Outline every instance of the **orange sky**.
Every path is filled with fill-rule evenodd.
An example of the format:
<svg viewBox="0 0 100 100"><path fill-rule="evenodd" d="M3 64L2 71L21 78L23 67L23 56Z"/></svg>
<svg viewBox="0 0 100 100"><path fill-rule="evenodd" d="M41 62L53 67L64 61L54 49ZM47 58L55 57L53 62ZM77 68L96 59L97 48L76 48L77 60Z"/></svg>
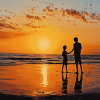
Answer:
<svg viewBox="0 0 100 100"><path fill-rule="evenodd" d="M62 3L66 0L61 1L63 2L58 2L55 6L55 4L56 3L52 4L50 2L46 4L43 2L36 2L35 0L31 0L27 3L29 3L28 5L25 0L23 0L23 4L24 6L18 8L18 4L17 7L9 7L6 5L2 5L2 7L0 7L0 14L1 12L0 19L0 52L13 53L23 53L50 54L61 54L63 49L62 50L63 45L67 45L67 51L69 52L72 50L74 42L73 39L74 37L78 37L80 42L82 43L82 54L100 54L100 38L99 40L100 34L100 16L99 12L94 14L94 10L91 14L89 11L82 9L77 10L74 8L72 9L68 8L71 4L68 0L67 5L67 6ZM88 5L87 3L87 9L92 7L93 9L93 5ZM77 7L77 3L71 2ZM60 8L59 5L63 5ZM85 3L83 6L86 7Z"/></svg>

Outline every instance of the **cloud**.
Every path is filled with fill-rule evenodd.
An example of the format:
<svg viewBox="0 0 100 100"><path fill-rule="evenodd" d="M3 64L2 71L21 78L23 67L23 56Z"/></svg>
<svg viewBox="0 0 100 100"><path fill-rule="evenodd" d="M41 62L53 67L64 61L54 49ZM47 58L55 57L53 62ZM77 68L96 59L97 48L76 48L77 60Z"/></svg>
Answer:
<svg viewBox="0 0 100 100"><path fill-rule="evenodd" d="M4 23L0 23L0 28L10 28L16 30L18 29L14 27L9 24Z"/></svg>
<svg viewBox="0 0 100 100"><path fill-rule="evenodd" d="M31 28L36 28L34 29L38 28L42 28L47 27L43 25L41 26L37 26L30 24L32 23L28 23L24 25Z"/></svg>
<svg viewBox="0 0 100 100"><path fill-rule="evenodd" d="M30 7L26 7L26 9L28 12L33 14L36 8L37 7L32 7L30 4Z"/></svg>
<svg viewBox="0 0 100 100"><path fill-rule="evenodd" d="M75 18L76 19L80 19L85 22L87 22L87 18L86 20L85 15L83 15L83 13L77 11L72 9L71 10L67 9L62 11L62 17L66 12L66 14ZM64 13L64 14L63 15L63 13Z"/></svg>
<svg viewBox="0 0 100 100"><path fill-rule="evenodd" d="M16 14L16 13L11 11L5 10L5 12L12 14Z"/></svg>
<svg viewBox="0 0 100 100"><path fill-rule="evenodd" d="M35 26L30 24L32 23L28 23L26 24L25 25L25 26L33 28L40 28L40 26Z"/></svg>
<svg viewBox="0 0 100 100"><path fill-rule="evenodd" d="M27 14L26 13L26 18L37 20L39 21L42 20L39 16L34 16Z"/></svg>
<svg viewBox="0 0 100 100"><path fill-rule="evenodd" d="M15 38L17 37L24 36L28 35L30 34L19 32L10 32L4 31L0 31L0 39Z"/></svg>
<svg viewBox="0 0 100 100"><path fill-rule="evenodd" d="M45 19L46 19L46 16L41 16Z"/></svg>
<svg viewBox="0 0 100 100"><path fill-rule="evenodd" d="M5 28L9 28L15 30L20 30L21 27L23 30L23 26L24 26L36 29L37 28L47 27L45 25L45 24L44 22L44 26L39 26L35 25L35 21L38 21L42 23L42 21L47 20L56 20L61 21L74 22L78 20L80 20L86 23L92 23L90 24L96 23L100 23L100 14L94 13L89 13L85 11L78 11L74 9L59 8L59 9L54 7L54 5L50 3L48 3L49 5L44 8L42 8L40 12L39 8L38 10L37 7L34 7L31 5L24 8L28 11L19 12L21 13L18 14L14 12L10 11L4 9L4 12L9 13L9 16L4 16L0 17L0 29ZM33 22L34 20L34 25L32 24ZM26 24L29 23L30 23L31 21L31 24ZM76 25L72 23L74 26ZM90 6L92 6L91 3ZM64 5L63 3L62 5ZM27 20L28 19L30 20Z"/></svg>
<svg viewBox="0 0 100 100"><path fill-rule="evenodd" d="M98 23L96 22L100 21L100 14L91 13L85 12L87 11L82 11L80 12L76 10L72 9L65 9L61 8L61 10L58 10L58 8L56 8L53 6L47 6L44 10L43 8L43 12L46 13L47 16L56 17L58 15L62 17L68 17L66 18L72 17L76 19L82 20L83 22L87 23L91 22L94 23ZM92 6L91 3L90 6Z"/></svg>
<svg viewBox="0 0 100 100"><path fill-rule="evenodd" d="M60 19L58 19L58 21L63 21Z"/></svg>
<svg viewBox="0 0 100 100"><path fill-rule="evenodd" d="M56 8L48 6L49 7L47 7L44 9L43 10L44 14L45 12L47 16L51 16L55 17L56 15L60 15L61 13L62 17L69 17L70 16L75 18L76 19L80 19L85 22L87 22L87 18L86 20L85 15L82 14L82 12L79 12L75 10L71 9L72 10L68 9L63 9L63 8L60 10L57 9L59 8Z"/></svg>
<svg viewBox="0 0 100 100"><path fill-rule="evenodd" d="M78 25L74 24L72 25L76 26Z"/></svg>
<svg viewBox="0 0 100 100"><path fill-rule="evenodd" d="M32 7L31 4L28 8L27 6L26 8L29 13L30 14L26 14L26 18L37 20L39 21L42 20L43 17L44 19L49 17L53 17L57 18L55 17L60 17L59 20L60 22L63 18L64 17L68 18L67 21L68 19L69 21L69 17L74 17L72 18L80 20L86 23L92 23L90 22L94 23L98 23L100 20L100 15L92 13L89 13L85 11L79 11L72 9L65 9L63 8L59 9L54 7L54 5L49 3L50 5L43 9L43 11L42 9L43 13L39 13L39 14L40 16L35 16L31 15L36 12L36 7ZM44 16L40 17L42 14ZM92 4L89 5L92 6ZM50 18L52 19L54 18L52 18Z"/></svg>
<svg viewBox="0 0 100 100"><path fill-rule="evenodd" d="M8 19L12 19L8 16L4 16Z"/></svg>
<svg viewBox="0 0 100 100"><path fill-rule="evenodd" d="M0 22L1 22L5 23L6 21L7 20L4 19L0 20Z"/></svg>
<svg viewBox="0 0 100 100"><path fill-rule="evenodd" d="M43 8L43 12L48 13L54 13L56 9L57 10L59 9L55 8L54 7L52 3L52 6L49 6L44 9Z"/></svg>
<svg viewBox="0 0 100 100"><path fill-rule="evenodd" d="M46 9L48 10L46 11L50 11L48 12L53 13L53 11L49 5Z"/></svg>

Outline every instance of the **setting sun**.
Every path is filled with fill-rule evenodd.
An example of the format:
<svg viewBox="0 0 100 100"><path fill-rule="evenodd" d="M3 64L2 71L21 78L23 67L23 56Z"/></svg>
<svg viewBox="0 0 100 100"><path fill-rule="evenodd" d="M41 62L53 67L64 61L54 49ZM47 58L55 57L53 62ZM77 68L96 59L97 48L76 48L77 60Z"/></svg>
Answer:
<svg viewBox="0 0 100 100"><path fill-rule="evenodd" d="M37 45L38 49L42 52L48 51L50 48L50 40L48 38L44 37L40 37L37 41Z"/></svg>

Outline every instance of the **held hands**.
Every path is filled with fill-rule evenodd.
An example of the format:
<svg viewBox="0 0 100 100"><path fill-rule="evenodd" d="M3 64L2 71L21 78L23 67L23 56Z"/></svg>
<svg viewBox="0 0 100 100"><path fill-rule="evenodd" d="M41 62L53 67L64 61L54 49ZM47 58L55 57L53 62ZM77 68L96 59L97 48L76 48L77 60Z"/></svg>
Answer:
<svg viewBox="0 0 100 100"><path fill-rule="evenodd" d="M69 54L75 50L73 48L72 51L69 52L68 54Z"/></svg>

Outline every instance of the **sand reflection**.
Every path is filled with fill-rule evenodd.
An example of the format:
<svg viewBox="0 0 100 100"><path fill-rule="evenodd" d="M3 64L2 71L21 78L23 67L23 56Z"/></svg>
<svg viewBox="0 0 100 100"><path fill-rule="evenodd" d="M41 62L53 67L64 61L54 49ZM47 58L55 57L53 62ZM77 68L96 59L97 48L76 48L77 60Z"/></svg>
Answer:
<svg viewBox="0 0 100 100"><path fill-rule="evenodd" d="M42 82L44 88L45 87L48 85L47 78L47 65L42 65L42 71L41 72L43 76L43 84Z"/></svg>
<svg viewBox="0 0 100 100"><path fill-rule="evenodd" d="M82 73L80 76L80 80L79 78L79 74L76 75L76 80L74 90L75 93L82 93Z"/></svg>
<svg viewBox="0 0 100 100"><path fill-rule="evenodd" d="M0 70L0 91L1 93L21 95L21 94L24 95L38 96L39 95L65 95L73 93L78 93L92 92L93 90L93 88L96 92L100 92L99 90L97 91L97 88L100 87L100 65L89 65L83 64L84 68L83 66L84 73L83 74L79 73L80 74L75 74L76 68L76 67L74 64L70 65L68 65L68 72L70 73L61 73L62 67L62 65L60 64L24 64L25 65L11 66L0 66L1 67Z"/></svg>
<svg viewBox="0 0 100 100"><path fill-rule="evenodd" d="M68 82L67 77L67 73L62 73L62 92L63 94L67 94L67 86ZM65 74L65 79L64 77Z"/></svg>

